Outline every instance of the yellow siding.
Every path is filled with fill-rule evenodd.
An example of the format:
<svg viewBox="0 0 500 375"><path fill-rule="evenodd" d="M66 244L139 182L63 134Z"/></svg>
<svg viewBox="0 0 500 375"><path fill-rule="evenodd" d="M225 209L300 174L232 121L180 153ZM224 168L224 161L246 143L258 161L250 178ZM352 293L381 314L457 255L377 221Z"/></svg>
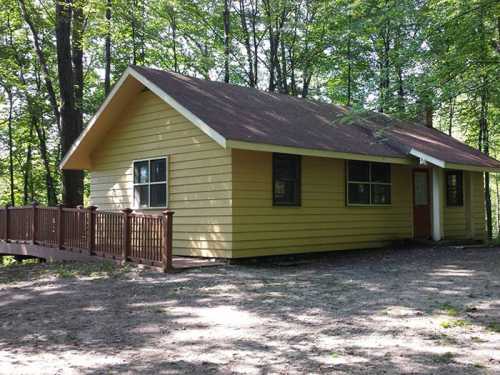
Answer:
<svg viewBox="0 0 500 375"><path fill-rule="evenodd" d="M124 113L92 154L91 187L91 203L104 210L117 210L132 206L133 175L132 164L134 160L165 156L169 156L169 207L175 211L173 243L175 254L226 257L231 257L231 239L232 229L231 206L231 153L221 147L176 111L150 92L141 92L133 102L132 106ZM148 209L147 213L160 213Z"/></svg>
<svg viewBox="0 0 500 375"><path fill-rule="evenodd" d="M394 240L411 238L413 234L412 209L411 167L392 164L392 205L388 207L345 207L345 164L344 160L315 157L302 157L302 207L272 207L272 154L264 152L233 150L233 257L239 257L323 251L342 249L377 247Z"/></svg>
<svg viewBox="0 0 500 375"><path fill-rule="evenodd" d="M486 225L485 216L484 193L484 184L483 173L477 172L471 173L472 185L472 229L473 238L482 240L486 240Z"/></svg>
<svg viewBox="0 0 500 375"><path fill-rule="evenodd" d="M470 237L477 239L484 239L485 233L484 191L483 180L483 174L479 172L470 172L464 171L464 206L458 207L450 207L446 206L446 196L445 187L443 190L443 230L445 239L462 239ZM471 218L467 219L467 205L471 204ZM470 219L472 228L469 229L467 223ZM467 173L470 177L470 185L468 181ZM470 203L466 200L470 197ZM466 191L470 188L470 192ZM447 183L444 180L444 185Z"/></svg>
<svg viewBox="0 0 500 375"><path fill-rule="evenodd" d="M225 150L172 108L150 92L141 92L91 154L91 203L104 210L117 210L132 206L133 175L132 166L133 160L169 156L169 207L174 210L174 253L180 255L231 257L241 257L375 247L385 245L394 240L413 238L412 166L392 164L392 205L387 207L345 207L345 161L338 159L304 156L302 160L302 207L272 207L272 154L267 152L236 150ZM475 238L484 238L485 229L482 173L469 172L471 177L471 220L467 222L466 208L443 207L444 238L464 238L469 226ZM160 213L149 209L147 213Z"/></svg>

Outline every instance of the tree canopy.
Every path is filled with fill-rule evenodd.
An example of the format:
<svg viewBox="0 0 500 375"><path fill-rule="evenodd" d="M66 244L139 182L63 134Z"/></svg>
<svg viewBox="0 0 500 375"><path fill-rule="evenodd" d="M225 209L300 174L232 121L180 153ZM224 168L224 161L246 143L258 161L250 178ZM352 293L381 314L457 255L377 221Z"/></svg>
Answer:
<svg viewBox="0 0 500 375"><path fill-rule="evenodd" d="M485 152L496 156L499 149L500 87L500 2L492 0L159 0L0 0L0 124L0 203L23 204L34 200L49 204L63 202L73 205L81 203L88 188L81 172L60 173L57 166L62 157L109 91L112 85L129 64L156 67L199 77L347 105L356 110L375 110L399 117L427 122ZM494 202L498 193L496 178L486 176L486 198L490 229L492 224L490 180L494 182Z"/></svg>

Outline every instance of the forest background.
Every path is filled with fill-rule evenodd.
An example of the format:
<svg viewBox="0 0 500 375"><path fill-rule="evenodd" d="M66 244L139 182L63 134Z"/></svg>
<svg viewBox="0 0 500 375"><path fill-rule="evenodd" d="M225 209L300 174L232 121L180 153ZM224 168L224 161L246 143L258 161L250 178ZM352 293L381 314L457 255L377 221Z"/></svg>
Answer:
<svg viewBox="0 0 500 375"><path fill-rule="evenodd" d="M160 68L198 77L350 106L354 111L376 110L402 119L422 121L458 138L493 157L500 157L500 83L500 2L493 0L116 0L0 0L0 174L0 204L24 205L32 201L53 205L60 203L73 206L86 202L89 184L83 171L59 171L58 164L117 79L129 64ZM498 235L500 223L500 203L499 176L486 173L486 206L488 230L491 238Z"/></svg>

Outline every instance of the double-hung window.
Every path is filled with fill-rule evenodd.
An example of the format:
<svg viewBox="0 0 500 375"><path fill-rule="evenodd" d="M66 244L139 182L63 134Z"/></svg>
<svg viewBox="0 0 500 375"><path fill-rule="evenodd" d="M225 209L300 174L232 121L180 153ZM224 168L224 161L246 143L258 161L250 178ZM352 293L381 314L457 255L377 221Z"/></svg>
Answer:
<svg viewBox="0 0 500 375"><path fill-rule="evenodd" d="M167 158L157 158L155 159L135 161L133 165L134 175L134 208L163 208L167 207Z"/></svg>
<svg viewBox="0 0 500 375"><path fill-rule="evenodd" d="M277 154L273 154L273 204L276 206L300 206L301 202L301 158L299 155Z"/></svg>
<svg viewBox="0 0 500 375"><path fill-rule="evenodd" d="M364 161L347 161L347 204L352 205L387 205L391 204L391 168L390 164Z"/></svg>
<svg viewBox="0 0 500 375"><path fill-rule="evenodd" d="M463 206L463 171L446 171L446 192L447 206Z"/></svg>

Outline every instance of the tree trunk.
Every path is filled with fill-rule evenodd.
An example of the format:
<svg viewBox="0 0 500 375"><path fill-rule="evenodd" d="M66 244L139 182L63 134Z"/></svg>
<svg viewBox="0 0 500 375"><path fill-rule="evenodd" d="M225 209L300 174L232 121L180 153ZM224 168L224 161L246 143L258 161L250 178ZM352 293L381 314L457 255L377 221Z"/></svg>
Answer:
<svg viewBox="0 0 500 375"><path fill-rule="evenodd" d="M259 74L258 73L258 48L259 44L257 36L257 24L258 4L258 0L255 0L255 5L252 9L251 25L252 27L252 35L253 51L254 79L255 87L257 87Z"/></svg>
<svg viewBox="0 0 500 375"><path fill-rule="evenodd" d="M347 79L347 106L351 106L352 100L351 95L352 97L352 58L351 45L352 41L351 28L352 17L349 13L348 21L349 19L349 25L347 43L347 60L348 64Z"/></svg>
<svg viewBox="0 0 500 375"><path fill-rule="evenodd" d="M47 201L49 206L56 206L58 203L57 196L55 190L54 182L51 171L50 164L49 153L47 149L46 139L47 139L45 131L42 124L38 123L36 115L32 115L32 119L33 125L36 131L39 143L39 150L42 161L45 171L45 177L46 189Z"/></svg>
<svg viewBox="0 0 500 375"><path fill-rule="evenodd" d="M483 149L482 151L487 155L489 155L489 140L488 117L488 98L489 94L488 89L488 79L484 72L481 75L480 108L480 114L479 123L481 140L480 143ZM485 174L485 203L486 217L487 233L488 239L492 239L492 210L491 199L490 180L490 176L487 171ZM484 9L480 7L480 22L479 26L481 53L481 61L486 61L487 53L487 47L484 20Z"/></svg>
<svg viewBox="0 0 500 375"><path fill-rule="evenodd" d="M72 12L71 37L71 55L73 66L73 77L74 99L74 114L76 122L75 126L79 134L83 128L83 91L84 85L83 62L83 35L84 19L83 8L84 4L82 0L73 0Z"/></svg>
<svg viewBox="0 0 500 375"><path fill-rule="evenodd" d="M281 92L287 94L289 94L289 88L287 80L288 72L287 65L286 52L285 45L282 37L280 41L281 57L281 73L282 77L281 82L282 89Z"/></svg>
<svg viewBox="0 0 500 375"><path fill-rule="evenodd" d="M349 34L348 41L348 48L347 52L348 56L348 66L347 87L347 106L351 106L352 100L351 95L352 97L352 72L351 51L351 38Z"/></svg>
<svg viewBox="0 0 500 375"><path fill-rule="evenodd" d="M224 82L229 83L230 79L229 68L230 42L230 19L229 4L229 0L224 0L223 25L224 23Z"/></svg>
<svg viewBox="0 0 500 375"><path fill-rule="evenodd" d="M305 73L304 71L304 79L301 96L303 98L307 98L307 97L309 93L309 88L312 77L312 73L310 73L306 71Z"/></svg>
<svg viewBox="0 0 500 375"><path fill-rule="evenodd" d="M61 101L61 141L62 145L61 149L63 156L67 153L78 136L81 129L81 122L80 117L75 108L74 75L72 67L71 44L70 40L72 11L71 2L67 0L64 2L60 1L56 2L56 41L57 53L58 73ZM64 170L62 174L63 186L63 201L66 206L73 207L83 204L83 171Z"/></svg>
<svg viewBox="0 0 500 375"><path fill-rule="evenodd" d="M145 16L145 0L141 0L141 11L140 36L140 40L141 44L140 51L141 65L145 65L145 53L146 55L145 48L145 33L146 33L145 29L146 25Z"/></svg>
<svg viewBox="0 0 500 375"><path fill-rule="evenodd" d="M12 125L13 117L13 97L11 89L8 87L4 87L7 94L9 106L8 119L8 134L9 156L9 174L10 196L10 203L13 207L15 203L14 186L14 177L13 154L13 129Z"/></svg>
<svg viewBox="0 0 500 375"><path fill-rule="evenodd" d="M174 71L178 73L179 71L178 59L177 52L177 22L176 17L175 8L171 6L167 6L167 13L170 19L170 23L172 32L172 45L174 64Z"/></svg>
<svg viewBox="0 0 500 375"><path fill-rule="evenodd" d="M132 51L133 55L132 62L133 65L137 65L137 51L136 32L137 34L136 25L136 12L137 4L136 0L132 0L131 8L131 23Z"/></svg>
<svg viewBox="0 0 500 375"><path fill-rule="evenodd" d="M60 113L52 80L50 77L49 70L46 57L41 47L38 32L26 8L24 0L18 0L23 18L28 25L31 32L35 49L36 54L40 65L45 86L49 97L49 101L54 115L59 132L61 132L60 117Z"/></svg>
<svg viewBox="0 0 500 375"><path fill-rule="evenodd" d="M448 135L451 136L452 136L453 124L454 112L455 98L451 98L453 99L450 99L449 110L449 116L448 131Z"/></svg>
<svg viewBox="0 0 500 375"><path fill-rule="evenodd" d="M247 56L248 70L247 74L248 74L249 87L255 87L256 85L253 68L252 55L252 51L250 41L250 37L248 29L247 21L245 12L246 12L244 0L239 0L240 8L240 18L243 35L244 43Z"/></svg>
<svg viewBox="0 0 500 375"><path fill-rule="evenodd" d="M29 116L31 117L30 121L28 142L26 154L26 158L25 167L23 171L23 205L27 205L30 201L31 202L35 200L32 193L32 189L29 188L32 186L32 142L33 136L34 120L37 119L33 116Z"/></svg>
<svg viewBox="0 0 500 375"><path fill-rule="evenodd" d="M495 178L496 192L496 234L497 238L498 238L500 231L500 195L498 179L498 174L495 174Z"/></svg>
<svg viewBox="0 0 500 375"><path fill-rule="evenodd" d="M111 89L111 28L112 4L112 0L107 0L106 14L105 15L106 17L107 29L105 41L105 78L104 87L105 95L107 96Z"/></svg>

